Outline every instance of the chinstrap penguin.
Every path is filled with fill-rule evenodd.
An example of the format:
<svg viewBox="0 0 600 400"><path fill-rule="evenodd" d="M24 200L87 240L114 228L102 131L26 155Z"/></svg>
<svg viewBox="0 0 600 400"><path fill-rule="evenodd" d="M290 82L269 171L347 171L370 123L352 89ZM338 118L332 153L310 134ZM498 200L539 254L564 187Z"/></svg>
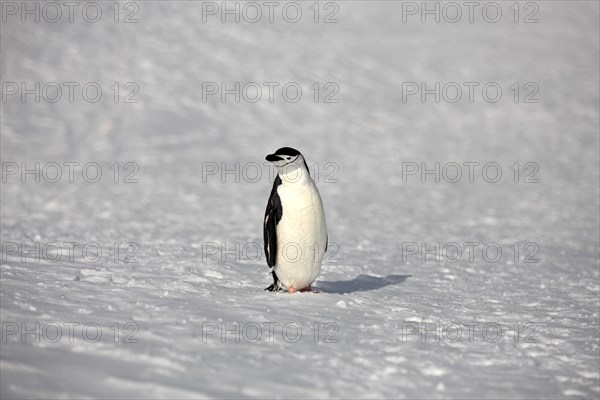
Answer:
<svg viewBox="0 0 600 400"><path fill-rule="evenodd" d="M320 273L321 265L327 246L327 235L324 208L319 192L309 172L305 159L299 151L289 147L283 147L266 157L267 161L271 162L277 167L277 176L273 185L266 209L264 221L264 247L267 263L271 270L274 282L264 290L275 291L285 288L291 293L298 291L311 291L311 285Z"/></svg>

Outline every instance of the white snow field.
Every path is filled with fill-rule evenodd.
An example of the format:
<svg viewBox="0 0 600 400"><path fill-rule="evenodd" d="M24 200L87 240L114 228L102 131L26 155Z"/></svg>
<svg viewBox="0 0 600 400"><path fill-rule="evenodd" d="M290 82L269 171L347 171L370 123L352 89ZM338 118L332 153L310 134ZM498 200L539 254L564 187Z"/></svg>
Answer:
<svg viewBox="0 0 600 400"><path fill-rule="evenodd" d="M42 399L127 398L144 399L251 398L371 399L460 398L529 399L596 398L600 397L599 288L599 37L599 2L591 1L474 2L314 1L235 3L180 1L12 2L1 0L1 156L2 160L0 289L2 333L0 357L2 399ZM299 149L306 157L325 204L330 244L315 293L264 292L271 279L262 250L262 218L273 179L263 157L284 145Z"/></svg>

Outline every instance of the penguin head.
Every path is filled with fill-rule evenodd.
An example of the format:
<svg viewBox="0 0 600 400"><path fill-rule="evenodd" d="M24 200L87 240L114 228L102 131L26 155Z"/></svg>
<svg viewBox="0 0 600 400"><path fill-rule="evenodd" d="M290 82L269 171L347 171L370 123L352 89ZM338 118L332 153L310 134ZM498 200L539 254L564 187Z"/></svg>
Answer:
<svg viewBox="0 0 600 400"><path fill-rule="evenodd" d="M279 149L274 153L266 156L266 160L273 163L276 167L279 173L281 174L285 172L299 168L301 169L304 168L308 173L309 170L305 160L302 154L298 150L288 147L284 147Z"/></svg>

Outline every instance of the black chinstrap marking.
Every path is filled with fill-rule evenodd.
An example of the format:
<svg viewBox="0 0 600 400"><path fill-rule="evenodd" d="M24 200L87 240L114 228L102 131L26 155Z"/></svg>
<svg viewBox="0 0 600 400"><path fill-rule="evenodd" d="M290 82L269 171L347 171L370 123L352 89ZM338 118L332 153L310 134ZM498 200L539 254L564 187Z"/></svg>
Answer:
<svg viewBox="0 0 600 400"><path fill-rule="evenodd" d="M276 155L271 155L266 156L266 160L271 162L284 160L284 159ZM280 167L284 167L295 162L298 159L299 155L292 160L280 166ZM309 175L310 177L310 171L305 159L303 159L303 161L305 168Z"/></svg>

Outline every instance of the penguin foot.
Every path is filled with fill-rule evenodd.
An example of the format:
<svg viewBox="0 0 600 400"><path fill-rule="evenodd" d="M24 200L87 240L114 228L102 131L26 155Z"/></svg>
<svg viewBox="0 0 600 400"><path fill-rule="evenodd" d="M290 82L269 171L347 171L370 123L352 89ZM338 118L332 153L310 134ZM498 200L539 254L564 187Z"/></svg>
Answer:
<svg viewBox="0 0 600 400"><path fill-rule="evenodd" d="M268 291L274 292L272 291L278 291L282 289L275 283L273 283L268 287L263 290Z"/></svg>
<svg viewBox="0 0 600 400"><path fill-rule="evenodd" d="M301 292L305 292L320 293L316 290L311 289L311 285L308 286L302 289L298 290L297 289L293 287L289 287L288 289L288 293L293 294L291 293Z"/></svg>

